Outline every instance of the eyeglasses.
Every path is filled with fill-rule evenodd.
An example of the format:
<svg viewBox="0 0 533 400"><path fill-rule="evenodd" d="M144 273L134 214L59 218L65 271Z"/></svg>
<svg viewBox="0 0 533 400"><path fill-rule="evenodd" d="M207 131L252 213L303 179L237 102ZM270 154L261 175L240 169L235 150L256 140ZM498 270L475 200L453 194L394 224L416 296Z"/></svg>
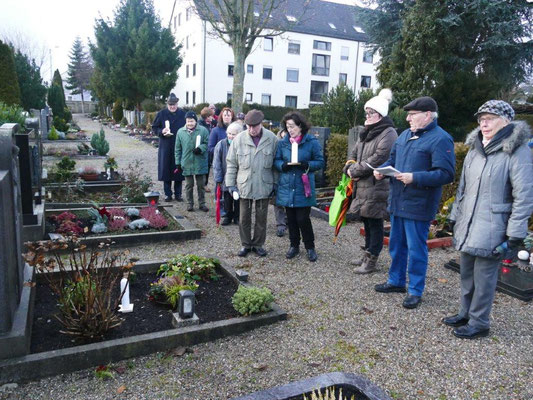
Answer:
<svg viewBox="0 0 533 400"><path fill-rule="evenodd" d="M490 123L499 118L498 116L484 116L482 117L478 117L477 121L478 121L479 125L480 124L484 122L486 122Z"/></svg>
<svg viewBox="0 0 533 400"><path fill-rule="evenodd" d="M426 113L426 111L418 111L416 112L408 112L407 114L407 118L412 117L415 115L419 114Z"/></svg>
<svg viewBox="0 0 533 400"><path fill-rule="evenodd" d="M369 112L365 112L365 116L368 118L369 117L375 116L373 115L379 114L377 112L373 111L367 111Z"/></svg>

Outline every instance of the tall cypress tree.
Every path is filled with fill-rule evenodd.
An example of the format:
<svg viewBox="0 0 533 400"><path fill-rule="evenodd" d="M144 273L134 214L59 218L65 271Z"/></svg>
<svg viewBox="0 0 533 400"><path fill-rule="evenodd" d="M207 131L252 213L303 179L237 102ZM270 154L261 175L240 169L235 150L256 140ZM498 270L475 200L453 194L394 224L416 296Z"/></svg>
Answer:
<svg viewBox="0 0 533 400"><path fill-rule="evenodd" d="M20 90L15 65L13 53L11 48L0 40L0 102L3 102L9 105L21 105Z"/></svg>

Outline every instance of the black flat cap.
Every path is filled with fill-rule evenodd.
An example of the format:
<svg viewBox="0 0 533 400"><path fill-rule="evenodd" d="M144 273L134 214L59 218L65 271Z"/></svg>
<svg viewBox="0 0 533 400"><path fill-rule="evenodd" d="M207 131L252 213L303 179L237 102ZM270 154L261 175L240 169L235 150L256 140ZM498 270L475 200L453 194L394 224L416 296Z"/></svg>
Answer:
<svg viewBox="0 0 533 400"><path fill-rule="evenodd" d="M402 108L406 111L414 110L415 111L425 111L438 112L438 106L435 100L429 96L420 97L415 99Z"/></svg>

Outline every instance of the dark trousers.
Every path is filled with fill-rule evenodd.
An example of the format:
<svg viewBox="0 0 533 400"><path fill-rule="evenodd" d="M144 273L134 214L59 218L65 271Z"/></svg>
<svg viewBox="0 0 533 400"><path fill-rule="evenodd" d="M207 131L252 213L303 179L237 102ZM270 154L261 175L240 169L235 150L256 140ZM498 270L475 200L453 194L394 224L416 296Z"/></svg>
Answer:
<svg viewBox="0 0 533 400"><path fill-rule="evenodd" d="M382 219L371 218L361 217L364 224L365 234L365 247L371 254L378 257L383 247L384 229L384 220Z"/></svg>
<svg viewBox="0 0 533 400"><path fill-rule="evenodd" d="M290 246L293 247L299 247L300 243L300 238L302 238L306 249L314 249L314 234L310 217L310 213L311 207L285 207L286 212L289 232Z"/></svg>
<svg viewBox="0 0 533 400"><path fill-rule="evenodd" d="M230 220L237 221L239 220L239 215L240 209L239 204L239 200L234 200L232 196L229 191L224 191L223 201L224 207L226 212L225 217Z"/></svg>
<svg viewBox="0 0 533 400"><path fill-rule="evenodd" d="M261 247L264 245L266 238L266 234L269 198L254 200L240 198L240 217L239 232L242 245L247 248L257 247ZM253 237L251 232L253 204L255 201L255 219Z"/></svg>
<svg viewBox="0 0 533 400"><path fill-rule="evenodd" d="M189 205L192 206L194 205L193 194L194 184L195 180L197 189L199 206L205 206L205 175L191 175L185 176L186 182L186 199Z"/></svg>
<svg viewBox="0 0 533 400"><path fill-rule="evenodd" d="M182 181L176 181L164 181L163 183L165 196L168 197L172 197L172 182L174 182L174 193L176 198L181 198L182 196Z"/></svg>

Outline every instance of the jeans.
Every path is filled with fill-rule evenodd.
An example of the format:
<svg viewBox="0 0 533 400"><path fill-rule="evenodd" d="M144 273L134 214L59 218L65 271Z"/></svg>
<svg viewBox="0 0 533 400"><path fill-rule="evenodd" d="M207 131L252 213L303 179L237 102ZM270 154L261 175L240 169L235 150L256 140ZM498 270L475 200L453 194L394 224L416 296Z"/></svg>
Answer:
<svg viewBox="0 0 533 400"><path fill-rule="evenodd" d="M172 182L174 182L174 193L176 198L181 198L182 196L182 181L176 181L178 180L174 181L164 181L163 183L164 189L164 193L166 197L172 197Z"/></svg>
<svg viewBox="0 0 533 400"><path fill-rule="evenodd" d="M198 196L198 202L200 207L205 205L205 175L189 175L185 176L186 184L185 188L186 192L186 199L189 205L193 207L194 203L193 196L194 182L196 179L196 184Z"/></svg>
<svg viewBox="0 0 533 400"><path fill-rule="evenodd" d="M365 234L365 248L373 255L377 257L380 253L383 247L384 229L384 223L383 219L361 217L364 224Z"/></svg>
<svg viewBox="0 0 533 400"><path fill-rule="evenodd" d="M240 219L239 230L242 246L248 248L257 247L261 247L264 245L266 238L266 234L269 198L255 200L255 220L253 238L251 233L252 221L252 213L254 200L240 198Z"/></svg>
<svg viewBox="0 0 533 400"><path fill-rule="evenodd" d="M406 283L406 271L409 275L408 293L412 295L421 296L424 290L427 267L428 255L427 241L429 229L430 221L420 221L399 217L391 216L391 228L389 246L390 254L392 261L389 271L388 283L395 286L405 287Z"/></svg>
<svg viewBox="0 0 533 400"><path fill-rule="evenodd" d="M314 234L312 224L310 218L310 213L311 207L286 207L286 212L289 232L290 246L298 248L300 244L300 233L306 249L315 249L314 240Z"/></svg>

